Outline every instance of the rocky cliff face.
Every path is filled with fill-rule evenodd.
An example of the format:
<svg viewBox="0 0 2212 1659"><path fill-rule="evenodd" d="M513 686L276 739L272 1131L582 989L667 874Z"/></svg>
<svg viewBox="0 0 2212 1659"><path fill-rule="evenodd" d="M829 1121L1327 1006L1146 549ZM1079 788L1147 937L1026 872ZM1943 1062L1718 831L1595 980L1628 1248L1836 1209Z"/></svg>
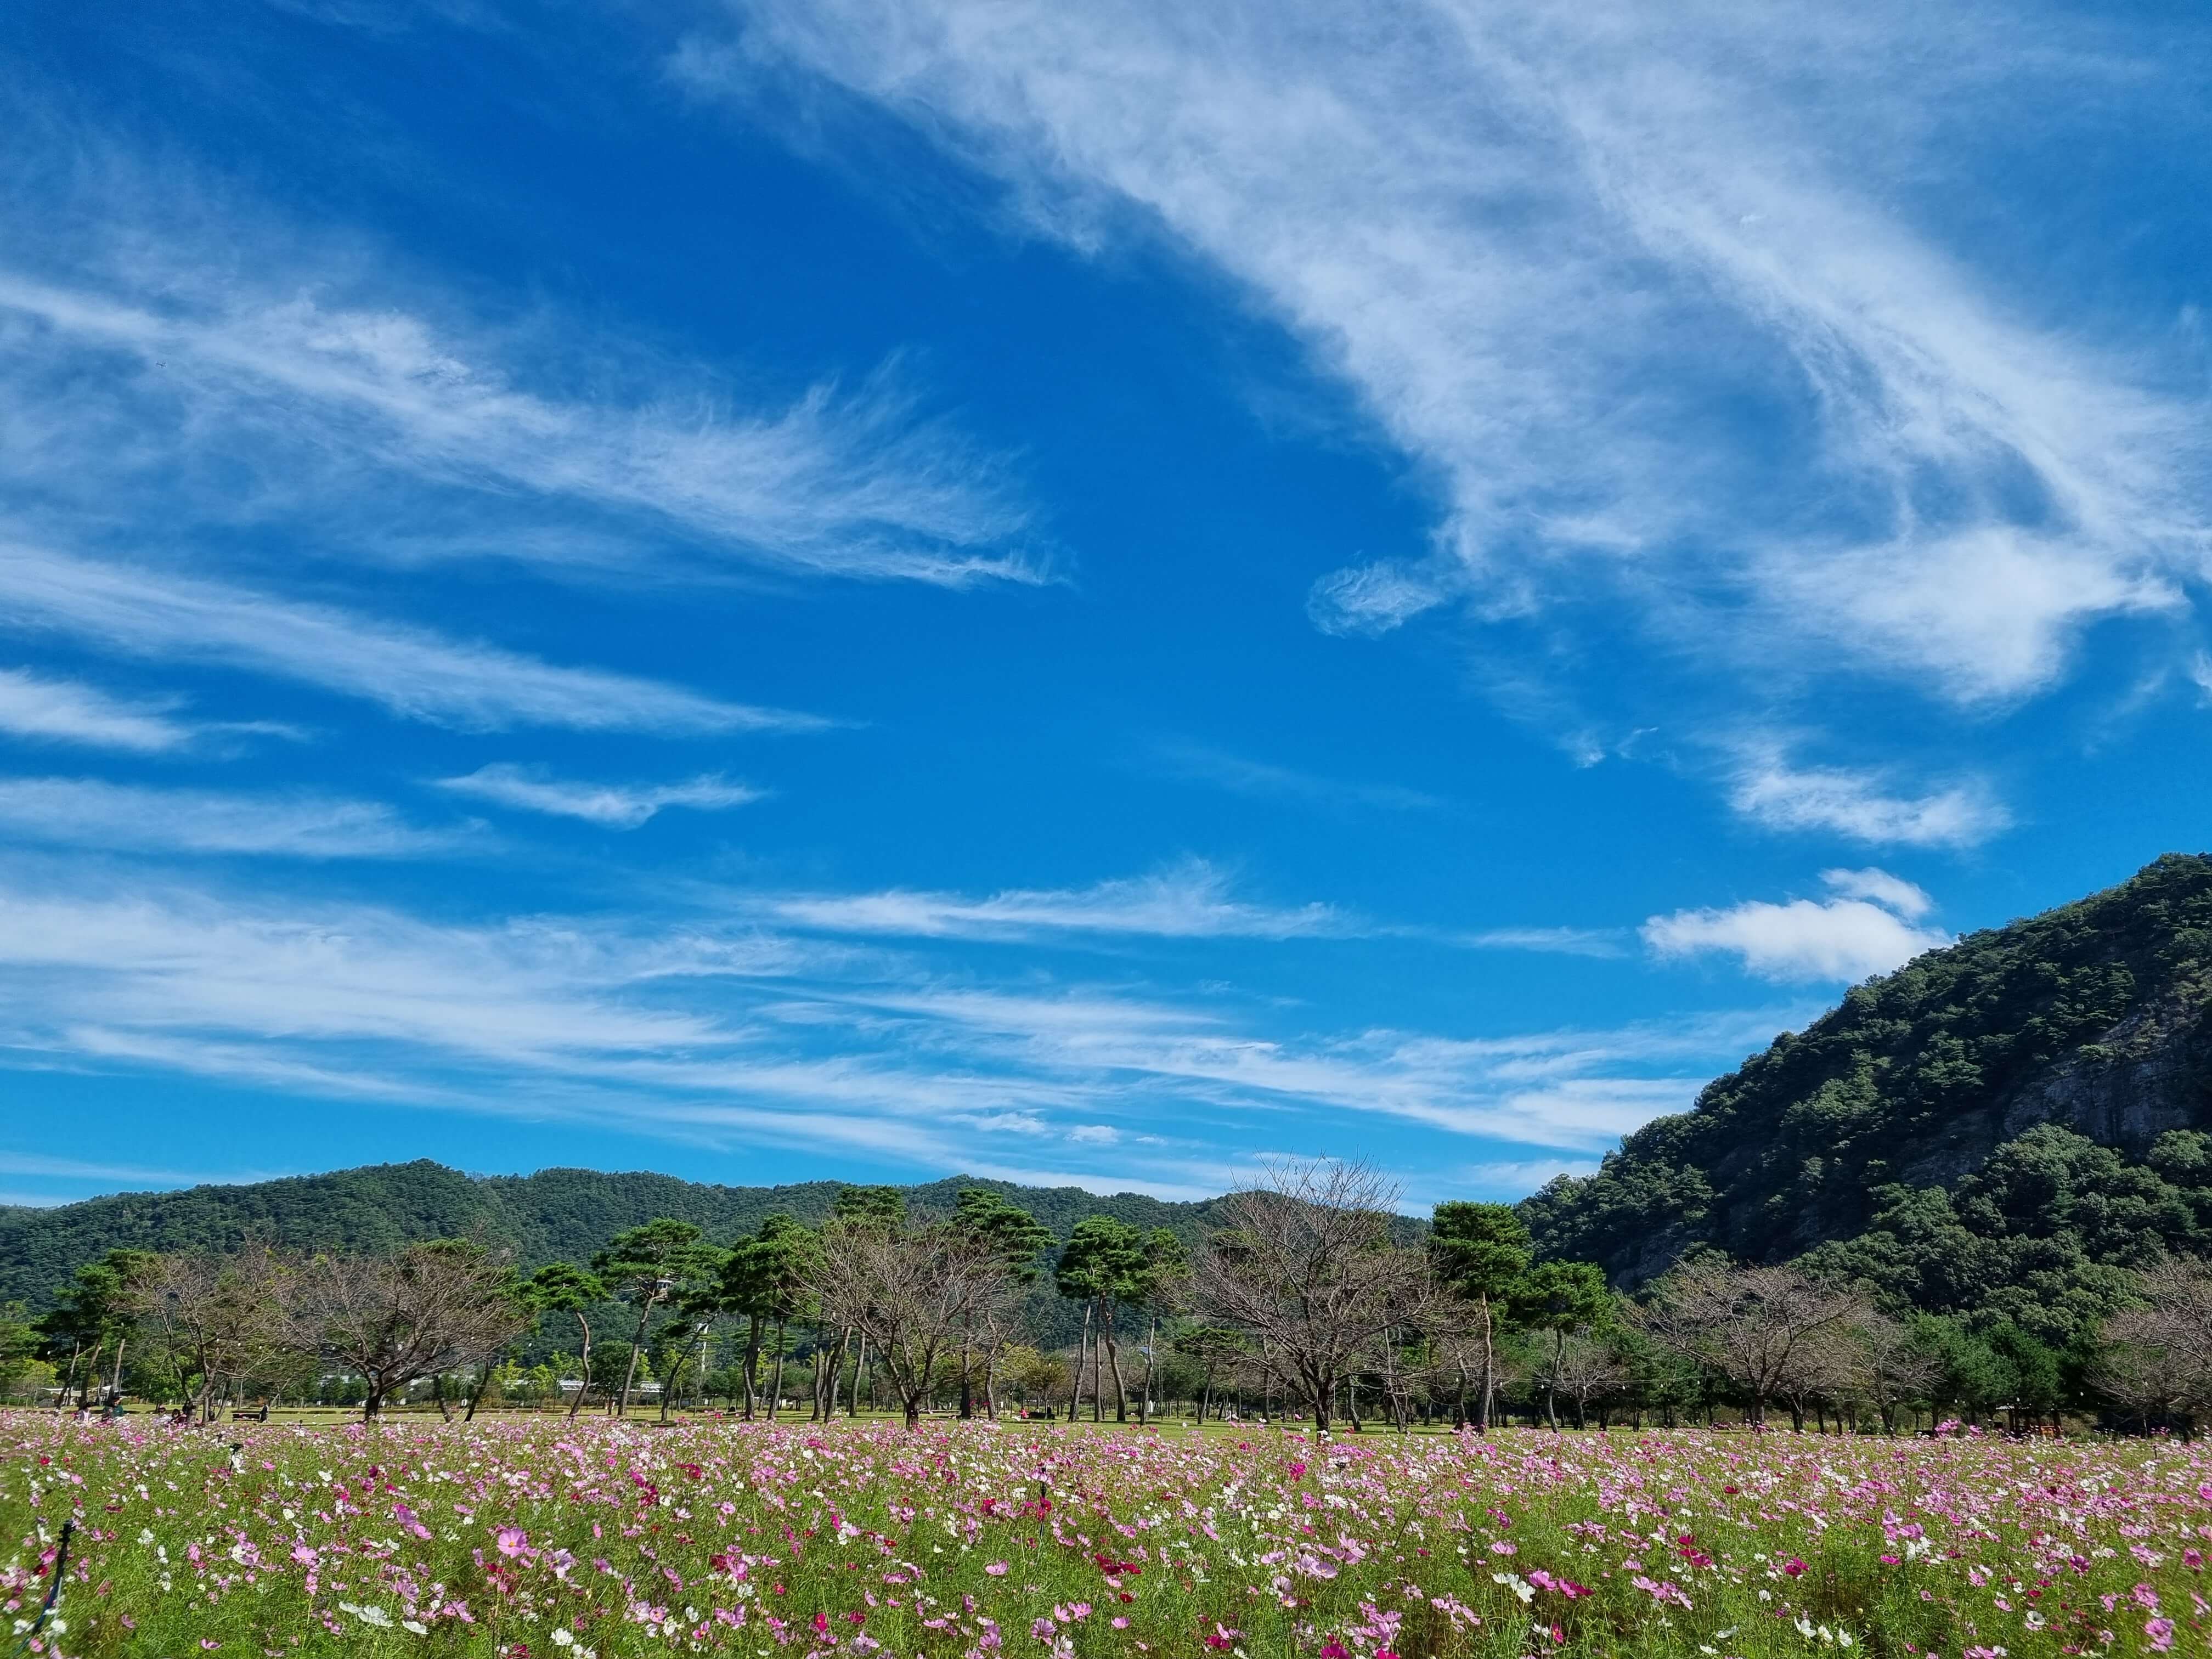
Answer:
<svg viewBox="0 0 2212 1659"><path fill-rule="evenodd" d="M2212 1128L2212 856L2167 855L2121 886L2006 927L1975 934L1852 990L1837 1009L1709 1085L1691 1113L1656 1121L1630 1137L1595 1176L1557 1181L1526 1202L1525 1213L1547 1252L1599 1260L1622 1285L1640 1284L1694 1243L1713 1244L1744 1259L1780 1261L1862 1233L1895 1188L1952 1188L2037 1126L2055 1125L2141 1162L2172 1132Z"/></svg>

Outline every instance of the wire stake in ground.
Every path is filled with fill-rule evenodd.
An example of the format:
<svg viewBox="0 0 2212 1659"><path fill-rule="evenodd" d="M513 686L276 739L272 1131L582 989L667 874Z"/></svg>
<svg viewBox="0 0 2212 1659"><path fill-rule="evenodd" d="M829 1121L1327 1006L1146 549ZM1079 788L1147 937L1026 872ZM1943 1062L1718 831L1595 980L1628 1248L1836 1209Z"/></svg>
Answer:
<svg viewBox="0 0 2212 1659"><path fill-rule="evenodd" d="M64 1520L59 1538L52 1583L37 1615L13 1650L9 1659L15 1659L27 1652L32 1642L40 1634L55 1607L65 1573L70 1543L76 1524L72 1516Z"/></svg>

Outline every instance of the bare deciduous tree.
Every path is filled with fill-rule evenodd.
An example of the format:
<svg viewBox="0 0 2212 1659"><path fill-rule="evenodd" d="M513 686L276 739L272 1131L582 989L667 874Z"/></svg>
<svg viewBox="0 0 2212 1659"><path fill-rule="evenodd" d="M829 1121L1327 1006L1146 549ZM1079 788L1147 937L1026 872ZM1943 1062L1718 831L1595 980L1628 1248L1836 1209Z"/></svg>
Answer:
<svg viewBox="0 0 2212 1659"><path fill-rule="evenodd" d="M317 1258L301 1271L296 1318L299 1343L360 1374L367 1384L363 1420L374 1419L393 1396L416 1380L484 1360L526 1329L533 1319L506 1258L466 1241L410 1244L389 1255L367 1258Z"/></svg>
<svg viewBox="0 0 2212 1659"><path fill-rule="evenodd" d="M945 1222L919 1225L878 1218L832 1218L821 1231L821 1246L810 1262L811 1290L820 1302L826 1322L861 1332L878 1355L878 1375L888 1379L901 1401L907 1425L913 1428L944 1369L956 1364L977 1322L988 1323L995 1301L1006 1294L1013 1273L1002 1252L967 1230Z"/></svg>
<svg viewBox="0 0 2212 1659"><path fill-rule="evenodd" d="M1709 1257L1674 1271L1659 1281L1639 1318L1653 1336L1717 1370L1751 1401L1753 1421L1764 1423L1767 1404L1775 1398L1808 1397L1831 1366L1831 1355L1820 1339L1863 1322L1871 1313L1863 1297L1850 1288L1817 1281L1788 1267L1741 1267Z"/></svg>
<svg viewBox="0 0 2212 1659"><path fill-rule="evenodd" d="M1587 1428L1589 1407L1622 1392L1632 1376L1631 1368L1613 1343L1583 1328L1561 1335L1539 1361L1538 1377L1543 1387L1571 1402L1577 1429Z"/></svg>
<svg viewBox="0 0 2212 1659"><path fill-rule="evenodd" d="M178 1380L186 1413L211 1414L218 1382L262 1369L283 1351L288 1333L288 1314L295 1284L284 1263L264 1244L254 1243L233 1255L182 1254L149 1255L135 1262L121 1295L121 1307L137 1317L149 1340L164 1356Z"/></svg>
<svg viewBox="0 0 2212 1659"><path fill-rule="evenodd" d="M1441 1299L1425 1252L1398 1244L1390 1229L1399 1191L1369 1165L1323 1161L1273 1165L1261 1185L1221 1200L1223 1226L1211 1238L1195 1277L1193 1298L1206 1317L1249 1333L1263 1364L1304 1401L1318 1430L1328 1431L1339 1385L1369 1364L1379 1341L1396 1327L1422 1328L1431 1322Z"/></svg>
<svg viewBox="0 0 2212 1659"><path fill-rule="evenodd" d="M1789 1407L1794 1430L1802 1432L1808 1409L1824 1410L1831 1402L1841 1409L1841 1403L1857 1391L1861 1373L1856 1339L1858 1328L1856 1317L1832 1323L1813 1332L1800 1341L1778 1371L1774 1393ZM1871 1317L1870 1310L1862 1307L1858 1316Z"/></svg>
<svg viewBox="0 0 2212 1659"><path fill-rule="evenodd" d="M1918 1398L1935 1382L1941 1368L1938 1358L1914 1343L1909 1331L1899 1322L1877 1312L1861 1316L1852 1332L1856 1386L1880 1416L1886 1433L1895 1434L1898 1407L1905 1401Z"/></svg>
<svg viewBox="0 0 2212 1659"><path fill-rule="evenodd" d="M2212 1407L2212 1270L2193 1258L2166 1258L2139 1272L2136 1287L2141 1304L2117 1312L2105 1322L2099 1333L2105 1347L2091 1376L2100 1390L2150 1420Z"/></svg>

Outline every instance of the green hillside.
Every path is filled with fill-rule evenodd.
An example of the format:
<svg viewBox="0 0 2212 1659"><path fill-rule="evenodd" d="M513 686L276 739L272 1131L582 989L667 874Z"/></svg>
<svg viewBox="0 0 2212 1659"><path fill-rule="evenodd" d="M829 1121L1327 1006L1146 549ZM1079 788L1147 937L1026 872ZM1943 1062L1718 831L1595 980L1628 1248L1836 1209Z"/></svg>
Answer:
<svg viewBox="0 0 2212 1659"><path fill-rule="evenodd" d="M725 1187L656 1174L550 1169L526 1176L469 1176L427 1160L238 1185L112 1195L57 1207L0 1209L0 1302L20 1300L36 1309L79 1267L119 1246L165 1251L219 1250L254 1237L289 1249L382 1250L411 1239L484 1233L514 1248L526 1268L554 1259L584 1261L614 1232L665 1215L696 1222L716 1242L727 1242L779 1209L811 1224L821 1220L846 1182L818 1182L778 1187ZM1063 1238L1081 1217L1107 1213L1144 1227L1170 1226L1194 1243L1207 1224L1208 1204L1173 1204L1129 1193L1103 1198L1074 1188L1043 1188L957 1177L906 1189L917 1211L949 1211L961 1187L989 1188L1024 1206Z"/></svg>
<svg viewBox="0 0 2212 1659"><path fill-rule="evenodd" d="M2209 1249L2212 1246L2212 857L2166 855L2118 887L2002 928L1978 933L1851 990L1835 1010L1708 1085L1692 1110L1637 1130L1592 1177L1559 1179L1527 1201L1524 1212L1547 1253L1600 1261L1618 1283L1633 1287L1700 1244L1755 1261L1814 1260L1865 1275L1893 1301L1949 1312L1994 1306L2056 1334L2073 1329L2112 1299L2114 1268L2139 1262L2159 1249Z"/></svg>

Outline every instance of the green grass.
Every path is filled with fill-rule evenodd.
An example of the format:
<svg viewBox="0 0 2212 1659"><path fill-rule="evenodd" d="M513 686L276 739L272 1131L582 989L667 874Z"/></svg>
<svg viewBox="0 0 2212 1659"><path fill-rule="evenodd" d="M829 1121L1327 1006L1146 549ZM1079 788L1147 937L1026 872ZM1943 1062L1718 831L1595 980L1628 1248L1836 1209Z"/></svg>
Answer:
<svg viewBox="0 0 2212 1659"><path fill-rule="evenodd" d="M1343 1435L1323 1442L1293 1426L927 1422L914 1435L887 1419L815 1427L495 1413L467 1426L416 1415L368 1427L322 1417L176 1431L145 1419L82 1425L50 1413L0 1413L0 1539L15 1540L3 1584L11 1620L27 1620L65 1519L80 1528L49 1656L429 1655L608 1659L672 1652L989 1659L1019 1654L1519 1659L1534 1653L1670 1658L1858 1651L1887 1658L2152 1651L2161 1637L2194 1644L2212 1465L2188 1447L1649 1432Z"/></svg>

